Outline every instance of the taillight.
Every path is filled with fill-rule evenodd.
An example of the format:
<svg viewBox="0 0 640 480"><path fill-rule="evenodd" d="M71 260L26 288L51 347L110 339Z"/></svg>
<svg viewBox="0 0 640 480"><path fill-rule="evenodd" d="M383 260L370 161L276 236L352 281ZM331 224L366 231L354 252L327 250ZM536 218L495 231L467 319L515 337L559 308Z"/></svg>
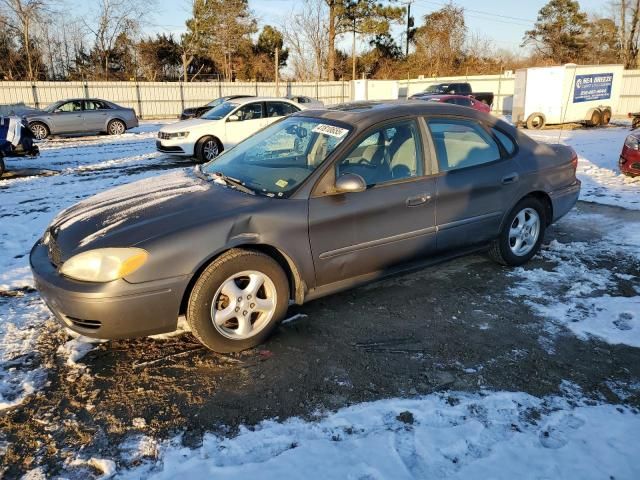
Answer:
<svg viewBox="0 0 640 480"><path fill-rule="evenodd" d="M571 149L572 154L571 161L572 166L574 170L574 173L577 169L578 163L578 156L575 150Z"/></svg>

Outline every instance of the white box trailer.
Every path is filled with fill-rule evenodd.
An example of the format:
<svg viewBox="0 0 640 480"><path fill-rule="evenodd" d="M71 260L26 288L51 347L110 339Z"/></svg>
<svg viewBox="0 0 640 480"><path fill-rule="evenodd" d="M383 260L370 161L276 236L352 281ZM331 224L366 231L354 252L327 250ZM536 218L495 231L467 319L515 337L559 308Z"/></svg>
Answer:
<svg viewBox="0 0 640 480"><path fill-rule="evenodd" d="M613 106L617 104L620 93L624 66L620 65L583 65L567 64L562 66L544 67L535 67L517 70L515 79L512 120L518 126L525 125L529 128L540 129L546 124L558 124L576 122L584 122L591 126L608 124L613 112Z"/></svg>

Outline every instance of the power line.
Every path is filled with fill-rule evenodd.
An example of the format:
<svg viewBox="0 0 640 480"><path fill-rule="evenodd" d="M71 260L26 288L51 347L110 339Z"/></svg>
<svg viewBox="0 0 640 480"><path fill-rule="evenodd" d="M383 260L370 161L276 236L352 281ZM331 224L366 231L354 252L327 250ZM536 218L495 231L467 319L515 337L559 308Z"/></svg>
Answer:
<svg viewBox="0 0 640 480"><path fill-rule="evenodd" d="M465 12L471 12L482 15L486 15L495 21L499 21L492 17L497 17L513 21L524 22L528 25L535 23L536 20L528 18L519 17L504 15L486 11L462 7ZM448 3L435 1L431 0L413 0L417 3L423 3L435 5L443 7L449 5ZM500 22L503 23L514 23L512 22Z"/></svg>

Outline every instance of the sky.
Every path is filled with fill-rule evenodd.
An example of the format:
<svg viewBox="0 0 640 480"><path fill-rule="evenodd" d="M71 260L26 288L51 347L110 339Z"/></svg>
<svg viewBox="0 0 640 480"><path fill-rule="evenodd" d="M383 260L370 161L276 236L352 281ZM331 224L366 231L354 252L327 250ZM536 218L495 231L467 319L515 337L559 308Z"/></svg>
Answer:
<svg viewBox="0 0 640 480"><path fill-rule="evenodd" d="M454 4L466 8L465 17L471 33L478 33L492 40L497 47L517 51L525 31L531 28L537 17L537 12L548 0L494 0L490 1L466 0L455 0ZM185 30L184 22L190 15L190 0L155 0L154 13L147 19L148 24L145 28L146 33L164 32L178 34ZM277 26L285 24L288 18L301 2L300 0L249 0L250 7L258 19L260 25L269 24ZM447 3L443 0L412 0L411 11L416 20L416 25L420 25L424 15L440 8ZM581 9L590 13L607 14L607 0L580 0ZM80 8L87 8L96 0L71 0ZM396 41L401 40L405 26L396 26L393 31ZM344 39L338 46L344 49L350 49L350 39ZM400 0L399 3L406 4L408 0Z"/></svg>

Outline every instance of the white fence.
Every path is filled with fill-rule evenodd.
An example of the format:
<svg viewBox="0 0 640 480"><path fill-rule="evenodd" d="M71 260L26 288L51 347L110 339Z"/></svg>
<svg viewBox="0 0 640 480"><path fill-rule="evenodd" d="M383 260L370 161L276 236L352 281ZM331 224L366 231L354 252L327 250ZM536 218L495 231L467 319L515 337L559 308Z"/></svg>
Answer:
<svg viewBox="0 0 640 480"><path fill-rule="evenodd" d="M393 81L360 80L353 82L344 81L332 82L282 82L277 93L275 83L237 82L205 82L193 83L171 82L0 82L0 105L22 102L32 107L43 107L60 99L76 97L94 97L107 99L135 109L140 118L170 118L178 116L182 109L204 104L217 97L234 94L246 94L268 96L303 95L318 99L329 105L348 101L354 98L364 98L369 100L404 98L438 83L467 81L475 92L494 92L493 112L497 114L511 114L515 80L513 75L483 75L477 76L439 77ZM631 111L640 111L640 70L624 70L620 99L613 111L614 115L624 116Z"/></svg>
<svg viewBox="0 0 640 480"><path fill-rule="evenodd" d="M239 82L200 82L196 83L168 82L6 82L0 82L0 104L23 103L31 107L42 108L58 100L68 98L103 98L133 109L141 119L177 117L184 108L202 105L218 97L234 94L245 94L267 96L303 95L318 99L327 104L333 104L349 101L351 97L351 83L346 81L334 82L297 82L293 83L281 82L277 91L275 83Z"/></svg>

